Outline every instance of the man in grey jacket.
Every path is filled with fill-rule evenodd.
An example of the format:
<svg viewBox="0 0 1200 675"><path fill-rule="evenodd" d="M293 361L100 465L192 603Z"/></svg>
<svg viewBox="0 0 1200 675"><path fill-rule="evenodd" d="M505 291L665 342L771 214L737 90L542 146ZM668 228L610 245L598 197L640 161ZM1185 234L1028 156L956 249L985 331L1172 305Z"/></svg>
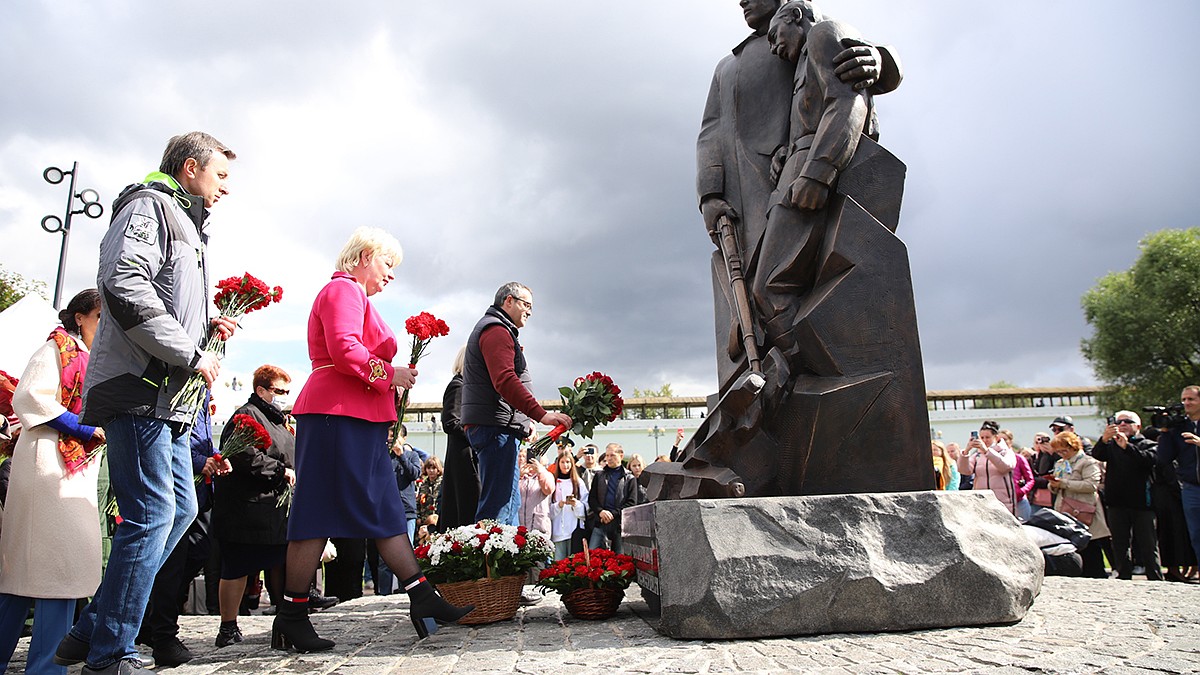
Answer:
<svg viewBox="0 0 1200 675"><path fill-rule="evenodd" d="M191 132L169 140L158 172L151 173L144 182L127 187L114 203L112 221L101 244L98 278L103 307L84 385L82 421L106 429L110 480L123 521L116 530L105 576L93 599L58 648L54 662L67 666L87 660L83 673L144 673L134 643L156 574L197 513L187 430L194 412L171 403L193 373L200 373L210 387L219 372L219 360L199 347L210 329L227 339L235 329L231 319L209 319L204 225L210 208L225 194L230 161L237 155L207 133ZM172 660L180 663L192 656L185 649Z"/></svg>

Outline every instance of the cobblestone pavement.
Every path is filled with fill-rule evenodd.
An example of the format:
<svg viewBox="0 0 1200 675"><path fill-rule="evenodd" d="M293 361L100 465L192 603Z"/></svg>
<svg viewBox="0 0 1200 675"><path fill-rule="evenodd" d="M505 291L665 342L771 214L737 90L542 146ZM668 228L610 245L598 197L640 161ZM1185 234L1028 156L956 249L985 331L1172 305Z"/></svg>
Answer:
<svg viewBox="0 0 1200 675"><path fill-rule="evenodd" d="M679 641L659 636L643 618L649 612L634 585L615 619L598 622L570 618L555 594L519 611L516 619L475 628L449 626L424 641L417 641L407 614L407 596L366 597L340 605L313 617L319 633L338 642L331 652L303 655L269 649L271 616L240 617L245 643L218 650L213 645L218 619L210 616L182 616L180 636L197 656L190 664L164 671L176 675L260 673L431 674L454 673L712 673L735 672L788 673L913 673L942 672L1043 673L1169 673L1200 672L1200 585L1159 582L1047 578L1040 595L1023 622L1007 626L943 629L884 634L852 634L736 641ZM21 641L10 672L21 672L28 638Z"/></svg>

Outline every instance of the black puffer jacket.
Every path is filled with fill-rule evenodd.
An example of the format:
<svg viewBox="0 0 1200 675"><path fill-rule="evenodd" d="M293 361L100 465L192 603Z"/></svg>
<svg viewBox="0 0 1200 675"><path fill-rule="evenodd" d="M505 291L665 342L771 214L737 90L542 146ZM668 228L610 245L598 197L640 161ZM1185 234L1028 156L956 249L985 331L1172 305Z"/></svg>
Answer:
<svg viewBox="0 0 1200 675"><path fill-rule="evenodd" d="M234 471L216 478L213 500L213 526L218 540L251 544L286 544L288 503L277 505L287 486L285 470L295 467L295 437L284 424L284 416L279 410L253 393L249 401L233 413L249 415L262 425L271 436L272 444L266 451L254 449L228 457ZM226 424L220 440L223 451L233 428L233 424Z"/></svg>

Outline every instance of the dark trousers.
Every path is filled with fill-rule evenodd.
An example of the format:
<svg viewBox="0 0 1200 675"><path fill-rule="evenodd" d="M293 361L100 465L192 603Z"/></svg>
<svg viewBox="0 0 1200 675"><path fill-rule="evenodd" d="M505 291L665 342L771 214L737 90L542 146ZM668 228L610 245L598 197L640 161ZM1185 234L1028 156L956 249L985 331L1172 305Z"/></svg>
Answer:
<svg viewBox="0 0 1200 675"><path fill-rule="evenodd" d="M1108 525L1111 532L1114 557L1113 563L1120 579L1132 579L1133 562L1130 557L1131 542L1135 553L1135 557L1146 569L1147 578L1151 580L1163 580L1158 555L1155 516L1153 511L1118 507L1109 505L1106 512Z"/></svg>
<svg viewBox="0 0 1200 675"><path fill-rule="evenodd" d="M210 555L209 532L210 511L199 514L155 576L148 603L143 619L139 637L145 642L154 646L179 634L178 618L185 602L191 582L205 567Z"/></svg>
<svg viewBox="0 0 1200 675"><path fill-rule="evenodd" d="M1082 576L1092 578L1108 578L1104 562L1104 550L1110 548L1110 537L1105 537L1100 539L1092 539L1081 553L1082 559Z"/></svg>
<svg viewBox="0 0 1200 675"><path fill-rule="evenodd" d="M335 596L342 602L363 596L363 576L366 553L366 539L331 538L337 550L337 557L332 561L325 564L325 595ZM297 592L302 589L292 589Z"/></svg>

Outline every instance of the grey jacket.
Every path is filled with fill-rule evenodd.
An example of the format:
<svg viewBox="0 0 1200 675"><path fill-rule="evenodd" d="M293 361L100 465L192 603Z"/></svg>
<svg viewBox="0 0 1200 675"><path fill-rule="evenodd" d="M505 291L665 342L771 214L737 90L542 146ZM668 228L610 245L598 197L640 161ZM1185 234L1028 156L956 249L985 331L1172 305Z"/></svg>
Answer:
<svg viewBox="0 0 1200 675"><path fill-rule="evenodd" d="M190 422L190 411L172 408L171 401L195 371L209 324L208 283L205 256L207 238L202 229L208 214L201 198L187 194L171 176L153 172L144 183L128 186L113 204L113 219L101 243L97 286L101 294L101 315L84 383L82 420L85 424L101 426L119 414L131 414L175 422Z"/></svg>

